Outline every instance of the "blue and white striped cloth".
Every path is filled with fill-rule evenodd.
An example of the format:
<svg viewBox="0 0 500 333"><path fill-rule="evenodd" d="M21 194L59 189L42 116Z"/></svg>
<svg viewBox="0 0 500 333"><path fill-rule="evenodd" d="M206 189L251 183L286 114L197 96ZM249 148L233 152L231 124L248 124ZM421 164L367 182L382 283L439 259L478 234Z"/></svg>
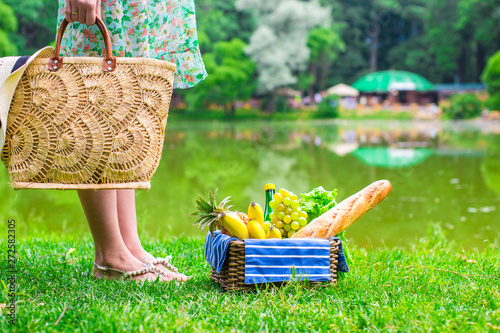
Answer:
<svg viewBox="0 0 500 333"><path fill-rule="evenodd" d="M217 270L219 274L221 270L226 257L226 254L229 247L229 243L234 240L238 240L237 238L231 237L221 233L219 230L215 230L213 237L209 230L205 242L205 248L204 250L205 258L209 264Z"/></svg>
<svg viewBox="0 0 500 333"><path fill-rule="evenodd" d="M269 282L277 282L294 280L325 281L330 281L330 244L329 240L313 238L301 238L299 239L283 239L278 242L274 239L259 240L255 239L245 239L245 283L249 284ZM205 243L205 258L219 273L223 265L230 242L237 239L215 231L213 238L209 231ZM345 272L349 271L343 252L341 242L339 252L339 271Z"/></svg>
<svg viewBox="0 0 500 333"><path fill-rule="evenodd" d="M327 239L307 238L301 239L283 239L277 242L276 239L245 239L245 283L247 284L308 279L310 281L328 281L331 279L330 268L330 243Z"/></svg>

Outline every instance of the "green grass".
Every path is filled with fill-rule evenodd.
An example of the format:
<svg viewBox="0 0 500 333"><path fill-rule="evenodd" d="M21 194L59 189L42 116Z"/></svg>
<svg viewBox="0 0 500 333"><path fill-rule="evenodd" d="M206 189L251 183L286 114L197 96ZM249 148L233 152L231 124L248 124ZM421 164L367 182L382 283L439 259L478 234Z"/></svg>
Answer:
<svg viewBox="0 0 500 333"><path fill-rule="evenodd" d="M227 294L211 281L208 274L209 268L203 257L203 239L179 238L162 241L147 241L144 246L153 253L174 255L176 266L193 278L185 284L159 283L140 285L130 281L96 281L90 275L93 258L91 239L74 236L48 235L17 240L17 314L15 327L8 324L5 313L0 315L0 331L29 332L95 332L236 331L323 332L360 330L396 332L486 332L500 330L500 241L490 244L484 252L467 251L448 241L439 226L434 226L427 237L417 240L406 248L385 248L365 249L349 243L350 253L354 262L351 266L352 271L335 286L326 288L308 289L298 282L277 290L267 290L244 294ZM3 286L2 303L7 300L7 288ZM5 272L6 262L4 257L0 269ZM2 237L1 249L6 249L7 245ZM6 284L6 275L2 274L1 280Z"/></svg>
<svg viewBox="0 0 500 333"><path fill-rule="evenodd" d="M234 116L229 116L225 114L223 110L205 110L194 112L188 112L184 110L174 109L169 114L169 120L173 121L177 120L190 120L194 121L201 120L284 120L311 119L318 119L318 115L316 111L310 110L291 109L282 111L278 111L271 113L267 113L259 109L237 109ZM339 119L386 119L403 120L414 119L414 113L407 111L396 112L391 110L382 110L366 112L354 110L339 110Z"/></svg>
<svg viewBox="0 0 500 333"><path fill-rule="evenodd" d="M273 113L267 113L259 109L237 109L234 116L226 115L223 110L205 110L194 112L188 112L184 110L174 109L169 112L169 121L177 120L191 120L195 121L202 120L287 120L308 119L312 119L314 112L306 110L295 110L277 111Z"/></svg>
<svg viewBox="0 0 500 333"><path fill-rule="evenodd" d="M381 109L377 111L375 110L368 111L348 110L339 110L339 118L344 119L380 119L403 120L409 120L414 119L414 113L409 111L399 111Z"/></svg>

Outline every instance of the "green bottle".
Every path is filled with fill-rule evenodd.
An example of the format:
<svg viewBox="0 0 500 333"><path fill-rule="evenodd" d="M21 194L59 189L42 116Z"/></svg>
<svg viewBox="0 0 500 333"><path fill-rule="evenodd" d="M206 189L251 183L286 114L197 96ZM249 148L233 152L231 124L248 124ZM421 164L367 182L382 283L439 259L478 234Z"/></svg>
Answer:
<svg viewBox="0 0 500 333"><path fill-rule="evenodd" d="M271 221L270 217L269 216L273 211L269 204L273 199L273 195L275 194L275 184L267 184L264 186L266 198L265 210L264 215L264 221Z"/></svg>

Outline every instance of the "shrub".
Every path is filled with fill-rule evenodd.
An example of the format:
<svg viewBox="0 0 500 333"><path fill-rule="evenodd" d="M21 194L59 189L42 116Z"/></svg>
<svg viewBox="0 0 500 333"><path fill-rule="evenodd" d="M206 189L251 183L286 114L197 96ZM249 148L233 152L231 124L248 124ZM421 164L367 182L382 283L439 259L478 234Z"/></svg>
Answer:
<svg viewBox="0 0 500 333"><path fill-rule="evenodd" d="M320 103L318 104L318 108L315 114L316 117L327 118L337 118L339 115L339 108L340 104L339 97L336 95L329 95L325 97L324 97Z"/></svg>
<svg viewBox="0 0 500 333"><path fill-rule="evenodd" d="M500 110L500 51L498 51L489 58L486 66L482 74L482 79L487 86L488 92L490 96L486 103L485 103L487 107L493 110Z"/></svg>
<svg viewBox="0 0 500 333"><path fill-rule="evenodd" d="M482 109L482 104L478 97L473 94L469 93L467 94L461 94L453 95L450 100L450 103L448 107L443 107L443 111L445 115L449 118L454 119L468 119L480 116Z"/></svg>

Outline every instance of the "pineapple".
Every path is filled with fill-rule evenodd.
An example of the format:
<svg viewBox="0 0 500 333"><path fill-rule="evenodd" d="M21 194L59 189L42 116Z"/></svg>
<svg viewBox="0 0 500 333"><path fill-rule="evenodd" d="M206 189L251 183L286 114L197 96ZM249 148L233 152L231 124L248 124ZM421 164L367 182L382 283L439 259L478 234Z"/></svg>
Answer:
<svg viewBox="0 0 500 333"><path fill-rule="evenodd" d="M249 237L248 231L246 225L238 213L229 210L232 206L226 206L230 197L227 197L218 204L215 198L216 190L212 193L209 189L208 196L208 200L203 199L200 194L198 201L196 200L197 211L190 214L191 216L195 216L197 220L194 224L199 226L202 230L206 227L209 227L209 229L212 234L216 228L222 229L226 229L232 236L242 240Z"/></svg>

